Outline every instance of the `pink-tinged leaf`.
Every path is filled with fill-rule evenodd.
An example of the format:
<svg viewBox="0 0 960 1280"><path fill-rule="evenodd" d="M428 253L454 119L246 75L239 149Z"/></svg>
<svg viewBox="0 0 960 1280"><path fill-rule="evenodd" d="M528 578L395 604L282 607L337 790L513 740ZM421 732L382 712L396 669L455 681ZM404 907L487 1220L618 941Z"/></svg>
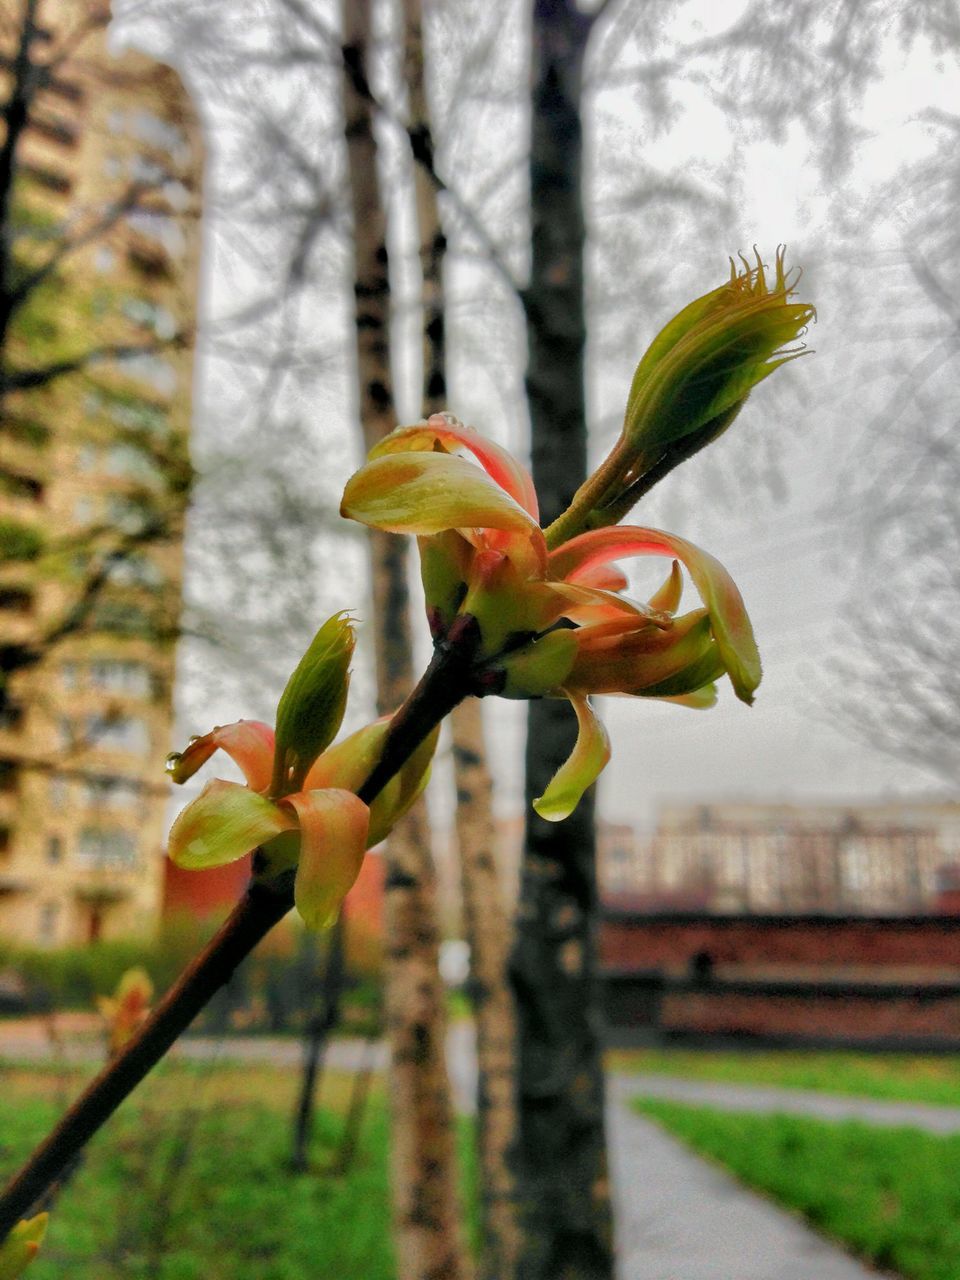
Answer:
<svg viewBox="0 0 960 1280"><path fill-rule="evenodd" d="M480 468L457 456L443 453L398 453L373 459L352 476L345 487L341 509L342 515L373 527L396 533L427 535L460 528L488 528L542 535L536 522L515 500Z"/></svg>
<svg viewBox="0 0 960 1280"><path fill-rule="evenodd" d="M361 729L327 749L319 758L308 774L305 789L340 788L355 792L370 774L382 755L391 719L387 716ZM372 847L383 839L426 786L439 732L438 728L418 746L399 771L371 802L368 847Z"/></svg>
<svg viewBox="0 0 960 1280"><path fill-rule="evenodd" d="M634 628L649 623L661 628L669 627L672 621L667 614L648 605L633 601L614 592L568 582L550 582L549 589L569 602L559 614L582 626L600 624L607 621L622 620L624 629Z"/></svg>
<svg viewBox="0 0 960 1280"><path fill-rule="evenodd" d="M189 779L218 750L222 750L231 757L243 772L249 787L255 791L264 791L269 787L273 766L275 734L272 728L264 723L250 720L242 720L233 724L217 727L209 733L192 741L183 753L174 753L167 759L167 771L172 781L181 784Z"/></svg>
<svg viewBox="0 0 960 1280"><path fill-rule="evenodd" d="M660 588L655 592L648 603L651 608L658 609L670 614L676 613L682 597L683 587L682 575L678 561L674 560L667 578Z"/></svg>
<svg viewBox="0 0 960 1280"><path fill-rule="evenodd" d="M238 859L267 840L296 826L294 819L271 801L245 786L217 779L208 783L201 794L180 813L172 826L168 842L168 855L175 864L187 869L200 869L224 864Z"/></svg>
<svg viewBox="0 0 960 1280"><path fill-rule="evenodd" d="M717 689L715 684L711 683L693 692L684 695L662 696L656 699L697 710L710 709L717 703Z"/></svg>
<svg viewBox="0 0 960 1280"><path fill-rule="evenodd" d="M368 838L368 847L373 847L385 838L423 792L429 780L433 756L435 752L439 733L439 725L417 748L394 777L389 781L370 804L370 830Z"/></svg>
<svg viewBox="0 0 960 1280"><path fill-rule="evenodd" d="M294 891L297 910L310 928L319 929L330 927L336 920L344 898L358 877L367 845L370 813L368 807L351 792L339 789L300 792L285 798L282 805L294 808L299 819L301 842Z"/></svg>
<svg viewBox="0 0 960 1280"><path fill-rule="evenodd" d="M570 692L568 696L576 712L579 730L574 750L552 779L543 795L532 803L536 812L547 821L561 821L573 812L587 788L596 780L610 758L610 745L606 730L593 711L586 697Z"/></svg>
<svg viewBox="0 0 960 1280"><path fill-rule="evenodd" d="M671 676L654 684L648 684L638 691L641 696L660 698L689 696L704 687L710 686L726 672L717 644L710 642L696 659L679 669Z"/></svg>
<svg viewBox="0 0 960 1280"><path fill-rule="evenodd" d="M48 1212L43 1212L30 1219L21 1220L6 1236L0 1243L0 1280L16 1280L36 1256L45 1234L49 1216Z"/></svg>
<svg viewBox="0 0 960 1280"><path fill-rule="evenodd" d="M432 451L438 443L448 450L463 448L473 454L490 477L537 521L539 516L537 496L530 474L511 454L472 428L465 426L451 415L435 414L424 424L397 429L376 445L369 453L370 459L390 453L409 451Z"/></svg>
<svg viewBox="0 0 960 1280"><path fill-rule="evenodd" d="M596 565L634 555L668 555L676 557L686 566L710 614L712 630L737 695L749 705L761 678L761 665L751 625L741 596L729 573L716 559L687 541L661 531L647 528L614 526L585 533L560 546L548 557L548 576L576 582L580 574Z"/></svg>
<svg viewBox="0 0 960 1280"><path fill-rule="evenodd" d="M389 726L390 716L385 716L347 736L324 751L308 772L304 787L306 791L328 788L337 788L353 791L358 789L380 759Z"/></svg>
<svg viewBox="0 0 960 1280"><path fill-rule="evenodd" d="M586 628L577 633L580 643L578 655L566 683L567 688L589 693L636 695L675 679L690 669L699 671L701 662L705 663L703 678L691 683L689 678L679 687L655 688L655 692L669 694L689 692L726 670L711 632L709 615L702 609L679 618L669 630L662 631L652 627L617 635L612 622L595 628Z"/></svg>
<svg viewBox="0 0 960 1280"><path fill-rule="evenodd" d="M576 581L580 586L615 592L624 591L629 585L629 581L625 573L614 565L606 564L597 564L577 575Z"/></svg>

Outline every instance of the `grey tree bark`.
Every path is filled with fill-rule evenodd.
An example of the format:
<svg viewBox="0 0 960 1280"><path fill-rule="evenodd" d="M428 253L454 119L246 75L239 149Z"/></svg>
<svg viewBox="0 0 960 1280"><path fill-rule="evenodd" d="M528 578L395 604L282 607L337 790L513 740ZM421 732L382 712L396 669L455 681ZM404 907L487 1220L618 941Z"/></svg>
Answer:
<svg viewBox="0 0 960 1280"><path fill-rule="evenodd" d="M516 937L510 965L518 1015L520 1132L515 1152L523 1239L516 1275L525 1280L606 1280L613 1275L612 1230L603 1113L604 1098L596 964L597 895L592 791L565 823L545 823L530 807L576 742L576 721L566 701L546 700L530 703L526 752L526 825ZM578 10L573 0L533 0L530 178L532 259L530 283L525 295L528 347L526 386L531 418L532 468L545 525L562 513L586 474L586 418L584 380L585 316L584 312L581 94L584 57L593 19Z"/></svg>
<svg viewBox="0 0 960 1280"><path fill-rule="evenodd" d="M512 1273L519 1243L513 1179L508 1154L515 1137L517 1117L514 1086L515 1018L506 972L509 943L509 924L497 869L491 776L487 764L481 703L468 698L450 715L456 795L455 826L459 854L465 935L471 955L469 991L475 1019L478 1072L477 1116L480 1234L479 1273L486 1280L501 1280ZM406 81L408 93L408 134L414 157L414 177L422 279L423 411L426 416L446 408L446 359L443 269L446 247L434 175L432 130L425 81L421 0L404 0Z"/></svg>
<svg viewBox="0 0 960 1280"><path fill-rule="evenodd" d="M391 1178L398 1280L464 1280L470 1273L460 1227L456 1157L450 1085L446 1067L444 995L438 969L438 933L435 880L424 804L420 802L392 832L386 847L386 1024L391 1054L389 1091L392 1119ZM343 107L354 235L354 290L360 420L367 449L396 425L390 359L389 274L385 213L378 177L378 160L367 68L371 29L371 0L342 0ZM395 708L413 685L413 673L407 574L407 540L373 531L371 545L378 707L381 713Z"/></svg>

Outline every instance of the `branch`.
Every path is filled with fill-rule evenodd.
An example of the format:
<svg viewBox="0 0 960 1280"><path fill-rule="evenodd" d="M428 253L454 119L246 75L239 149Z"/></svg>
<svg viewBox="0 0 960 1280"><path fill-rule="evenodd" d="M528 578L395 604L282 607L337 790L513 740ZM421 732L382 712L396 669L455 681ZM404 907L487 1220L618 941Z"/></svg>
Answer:
<svg viewBox="0 0 960 1280"><path fill-rule="evenodd" d="M108 1063L0 1195L0 1242L45 1194L69 1163L155 1065L259 941L293 907L293 872L269 882L253 881L223 926L168 992L149 1019L118 1056ZM460 628L451 627L446 639L437 646L426 673L392 719L381 758L355 794L369 804L449 711L470 692L478 633L474 619L464 618Z"/></svg>
<svg viewBox="0 0 960 1280"><path fill-rule="evenodd" d="M157 342L146 344L111 344L95 347L79 355L31 369L10 370L0 373L0 397L11 391L27 390L46 385L59 378L79 371L96 362L111 359L121 360L132 356L155 353L172 348L179 349L190 341L188 333L181 333L174 342Z"/></svg>
<svg viewBox="0 0 960 1280"><path fill-rule="evenodd" d="M109 206L105 213L84 231L72 237L64 237L46 261L25 275L17 285L9 292L6 303L8 315L12 315L24 302L32 291L55 271L69 254L97 240L113 228L126 213L136 208L142 195L158 189L154 184L132 183L119 200Z"/></svg>
<svg viewBox="0 0 960 1280"><path fill-rule="evenodd" d="M338 49L343 67L355 92L362 98L383 118L404 132L408 140L414 160L426 173L438 194L443 194L479 242L496 272L526 310L527 292L516 279L480 218L473 208L441 175L436 168L434 143L430 129L420 124L408 124L375 94L354 51L348 46L341 44L336 32L301 0L284 0L285 6L305 23L331 47Z"/></svg>

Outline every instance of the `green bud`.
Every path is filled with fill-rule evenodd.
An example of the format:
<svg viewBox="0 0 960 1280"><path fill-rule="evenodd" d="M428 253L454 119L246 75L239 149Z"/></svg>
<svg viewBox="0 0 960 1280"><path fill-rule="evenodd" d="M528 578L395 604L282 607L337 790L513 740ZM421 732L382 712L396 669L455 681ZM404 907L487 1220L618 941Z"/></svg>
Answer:
<svg viewBox="0 0 960 1280"><path fill-rule="evenodd" d="M338 612L322 626L287 683L277 708L275 753L271 793L278 797L300 790L311 766L336 735L344 714L349 683L349 667L355 644L354 630L348 616Z"/></svg>
<svg viewBox="0 0 960 1280"><path fill-rule="evenodd" d="M794 289L784 269L783 249L777 252L774 285L768 287L762 260L738 273L731 261L731 281L685 307L658 335L638 365L628 397L623 434L628 443L652 464L672 442L698 431L723 415L725 428L753 388L780 365L804 353L801 348L789 348L816 314L811 304L790 302Z"/></svg>

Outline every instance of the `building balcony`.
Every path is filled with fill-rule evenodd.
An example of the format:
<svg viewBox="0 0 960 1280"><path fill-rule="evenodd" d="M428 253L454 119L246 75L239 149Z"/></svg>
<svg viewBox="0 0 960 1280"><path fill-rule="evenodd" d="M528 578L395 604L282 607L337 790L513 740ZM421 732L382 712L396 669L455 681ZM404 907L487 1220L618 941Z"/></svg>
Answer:
<svg viewBox="0 0 960 1280"><path fill-rule="evenodd" d="M129 870L125 871L116 868L97 867L75 872L71 889L76 900L89 905L109 905L127 900L133 893L132 877Z"/></svg>
<svg viewBox="0 0 960 1280"><path fill-rule="evenodd" d="M30 891L34 887L33 883L22 875L12 871L0 870L0 898Z"/></svg>

